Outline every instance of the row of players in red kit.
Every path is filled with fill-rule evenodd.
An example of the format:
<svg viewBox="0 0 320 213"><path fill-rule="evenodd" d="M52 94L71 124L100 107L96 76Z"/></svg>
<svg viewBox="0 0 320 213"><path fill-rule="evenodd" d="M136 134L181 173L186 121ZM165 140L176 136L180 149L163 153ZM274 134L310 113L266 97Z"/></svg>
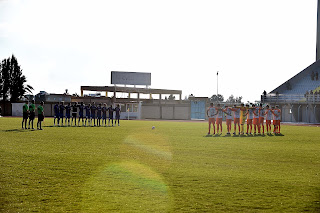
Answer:
<svg viewBox="0 0 320 213"><path fill-rule="evenodd" d="M218 103L215 107L212 102L207 110L207 114L209 122L209 130L208 134L211 134L211 124L213 127L213 134L216 133L215 123L217 125L217 135L221 131L222 134L222 121L224 114L226 118L227 131L227 135L230 135L232 119L234 123L234 130L233 134L236 136L237 126L239 130L239 134L244 135L244 125L247 124L246 135L252 135L252 129L255 135L258 131L258 134L265 134L264 121L266 119L266 130L267 134L271 134L271 120L273 120L274 127L273 132L275 134L280 134L280 129L281 111L278 106L272 107L270 108L268 104L264 109L262 104L258 105L251 104L251 106L242 104L239 106L234 105L233 107L225 106L223 109Z"/></svg>

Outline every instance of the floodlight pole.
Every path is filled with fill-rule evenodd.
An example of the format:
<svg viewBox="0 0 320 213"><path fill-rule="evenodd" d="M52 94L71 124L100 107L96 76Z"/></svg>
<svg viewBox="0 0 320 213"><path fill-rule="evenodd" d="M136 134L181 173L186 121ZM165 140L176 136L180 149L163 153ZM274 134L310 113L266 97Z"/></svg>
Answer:
<svg viewBox="0 0 320 213"><path fill-rule="evenodd" d="M218 75L219 71L217 71L217 103L218 101Z"/></svg>

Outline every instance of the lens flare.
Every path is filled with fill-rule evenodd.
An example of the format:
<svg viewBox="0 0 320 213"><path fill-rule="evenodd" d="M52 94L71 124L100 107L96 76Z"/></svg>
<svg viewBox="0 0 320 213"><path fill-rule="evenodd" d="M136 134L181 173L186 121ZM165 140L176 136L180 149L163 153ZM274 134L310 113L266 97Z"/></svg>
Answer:
<svg viewBox="0 0 320 213"><path fill-rule="evenodd" d="M167 160L171 160L172 158L172 154L170 150L170 147L165 138L158 135L153 134L149 133L149 134L145 133L143 134L137 134L129 135L124 141L125 144L132 146L139 149L144 152L147 153L151 154L164 159Z"/></svg>
<svg viewBox="0 0 320 213"><path fill-rule="evenodd" d="M153 212L155 211L166 212L170 206L169 188L165 183L160 175L149 167L136 162L131 162L125 161L122 162L111 164L101 170L86 183L82 195L83 199L82 206L83 211L96 212L101 212L118 211L122 212L143 211Z"/></svg>

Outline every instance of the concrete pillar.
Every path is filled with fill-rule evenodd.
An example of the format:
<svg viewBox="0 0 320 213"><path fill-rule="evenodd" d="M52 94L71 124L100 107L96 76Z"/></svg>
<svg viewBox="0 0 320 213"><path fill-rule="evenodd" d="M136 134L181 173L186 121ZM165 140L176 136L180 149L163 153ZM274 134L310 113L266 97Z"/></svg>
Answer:
<svg viewBox="0 0 320 213"><path fill-rule="evenodd" d="M81 97L83 97L83 90L81 88Z"/></svg>

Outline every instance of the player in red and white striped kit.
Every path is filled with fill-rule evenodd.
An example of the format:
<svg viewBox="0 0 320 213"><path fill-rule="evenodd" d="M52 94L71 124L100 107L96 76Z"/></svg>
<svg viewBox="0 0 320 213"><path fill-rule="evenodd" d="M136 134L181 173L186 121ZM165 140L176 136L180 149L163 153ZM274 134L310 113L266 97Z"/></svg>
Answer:
<svg viewBox="0 0 320 213"><path fill-rule="evenodd" d="M268 106L267 104L265 112L266 120L266 126L267 134L271 134L271 122L273 114L272 113L272 109L269 108L269 104Z"/></svg>
<svg viewBox="0 0 320 213"><path fill-rule="evenodd" d="M213 104L214 103L210 103L210 107L207 110L208 122L209 126L208 135L209 135L211 131L210 132L211 128L211 123L213 127L213 134L215 134L215 117L217 114L216 109Z"/></svg>
<svg viewBox="0 0 320 213"><path fill-rule="evenodd" d="M281 110L280 110L278 105L276 105L274 110L272 112L274 116L273 123L274 127L274 131L272 131L276 134L280 134L280 128L281 114Z"/></svg>
<svg viewBox="0 0 320 213"><path fill-rule="evenodd" d="M264 134L264 120L265 112L264 108L263 108L261 103L260 102L259 111L259 133L262 126L262 134Z"/></svg>
<svg viewBox="0 0 320 213"><path fill-rule="evenodd" d="M230 135L231 128L232 116L232 112L231 108L230 108L227 106L225 106L224 113L226 114L226 118L227 132L228 130L227 135Z"/></svg>
<svg viewBox="0 0 320 213"><path fill-rule="evenodd" d="M219 133L219 126L221 130L221 134L222 132L222 125L223 111L221 107L220 108L220 104L217 104L216 111L217 114L216 115L217 133L218 135Z"/></svg>
<svg viewBox="0 0 320 213"><path fill-rule="evenodd" d="M246 105L248 109L247 110L247 130L246 134L248 135L248 134L252 135L252 129L253 115L254 115L253 112L254 109L253 108L249 108L249 104ZM249 134L249 130L250 128L250 132Z"/></svg>
<svg viewBox="0 0 320 213"><path fill-rule="evenodd" d="M240 108L235 105L234 106L231 110L234 112L234 131L233 135L236 135L236 130L238 125L239 133L240 135L240 115L241 111Z"/></svg>
<svg viewBox="0 0 320 213"><path fill-rule="evenodd" d="M255 105L251 105L256 108L253 109L253 115L254 113L253 120L254 130L254 134L256 134L257 129L259 134L260 134L259 115L259 107L255 107Z"/></svg>

